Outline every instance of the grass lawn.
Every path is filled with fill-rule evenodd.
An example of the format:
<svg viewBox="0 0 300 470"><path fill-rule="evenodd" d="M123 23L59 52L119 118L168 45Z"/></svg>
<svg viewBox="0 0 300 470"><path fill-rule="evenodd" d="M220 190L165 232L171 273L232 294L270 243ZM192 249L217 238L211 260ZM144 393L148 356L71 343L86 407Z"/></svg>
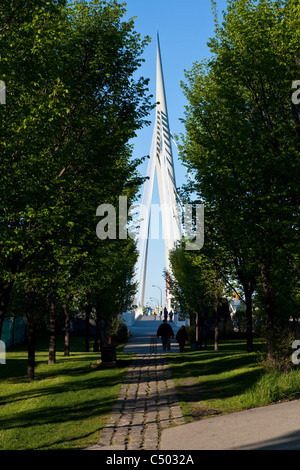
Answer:
<svg viewBox="0 0 300 470"><path fill-rule="evenodd" d="M174 381L177 388L184 416L187 422L227 413L269 404L285 400L300 398L300 372L299 368L287 373L272 372L263 374L261 358L261 352L265 349L262 341L254 341L254 353L247 353L245 341L220 341L219 351L214 351L213 346L209 345L207 350L195 352L189 352L189 347L184 354L168 354L168 360Z"/></svg>
<svg viewBox="0 0 300 470"><path fill-rule="evenodd" d="M29 382L26 377L27 353L25 346L16 347L13 351L7 351L6 365L0 365L0 450L45 450L78 449L86 448L98 442L100 433L110 415L113 404L117 398L131 360L132 355L122 353L122 345L118 348L116 368L92 368L100 358L100 353L84 353L84 339L72 338L70 356L64 358L62 338L58 338L56 365L48 365L48 340L41 341L37 344L36 367L36 380ZM220 341L219 351L214 351L210 344L208 350L193 352L187 347L184 354L175 353L166 355L176 384L184 416L187 422L230 412L290 399L300 398L300 375L298 367L286 374L274 373L263 374L260 359L260 352L264 349L261 341L255 341L255 351L250 354L246 352L245 341Z"/></svg>
<svg viewBox="0 0 300 470"><path fill-rule="evenodd" d="M100 353L85 353L83 347L84 339L72 338L71 347L72 351L70 357L64 357L62 352L57 352L57 364L48 366L48 346L47 342L37 344L36 367L36 380L29 382L26 377L27 353L25 346L7 352L6 365L0 365L0 450L27 450L76 449L85 448L98 442L100 432L110 414L112 406L117 397L132 356L118 351L116 367L100 369L91 368L91 364L96 364L100 357ZM62 339L58 339L58 350L63 351Z"/></svg>

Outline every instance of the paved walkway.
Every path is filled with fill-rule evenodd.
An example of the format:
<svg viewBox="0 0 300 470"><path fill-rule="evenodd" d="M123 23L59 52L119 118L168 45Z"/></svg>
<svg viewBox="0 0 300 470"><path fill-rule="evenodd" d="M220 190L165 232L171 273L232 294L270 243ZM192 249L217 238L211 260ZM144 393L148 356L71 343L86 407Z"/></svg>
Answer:
<svg viewBox="0 0 300 470"><path fill-rule="evenodd" d="M99 444L90 449L95 450L105 450L109 449L124 450L160 450L160 441L162 430L169 426L176 424L183 424L184 422L173 382L171 378L169 369L163 356L158 354L136 355L129 368L126 379L122 385L119 397L113 408L111 416L101 434Z"/></svg>
<svg viewBox="0 0 300 470"><path fill-rule="evenodd" d="M187 424L179 428L166 429L162 434L161 445L161 449L166 450L275 450L300 450L300 400L293 400L295 401L285 402L233 413L226 415L203 420Z"/></svg>
<svg viewBox="0 0 300 470"><path fill-rule="evenodd" d="M151 337L156 336L157 329L161 322L158 318L144 316L131 327L131 337L124 349L125 353L136 354L130 365L126 378L122 385L118 399L113 407L112 414L101 433L99 443L88 450L159 450L161 446L161 435L163 430L169 426L183 424L184 421L173 381L160 342L150 348ZM171 352L180 351L175 339L171 344ZM178 328L172 323L175 336Z"/></svg>
<svg viewBox="0 0 300 470"><path fill-rule="evenodd" d="M129 328L131 335L124 349L124 353L148 354L151 352L150 347L151 337L156 337L158 327L162 322L159 317L149 316L144 316L135 322L133 326ZM171 342L171 352L179 352L179 348L178 344L174 338ZM156 352L159 353L163 353L163 352L160 340L158 340L157 345ZM178 330L174 322L169 323L173 329L175 336Z"/></svg>
<svg viewBox="0 0 300 470"><path fill-rule="evenodd" d="M165 356L159 343L156 350L150 353L150 338L155 335L160 322L152 317L144 317L131 328L132 337L123 351L135 354L120 392L119 397L113 408L111 416L101 433L99 443L88 450L224 450L240 450L269 449L300 450L300 400L257 408L185 424L174 385ZM173 341L170 352L178 351L178 345ZM175 335L177 330L173 323Z"/></svg>

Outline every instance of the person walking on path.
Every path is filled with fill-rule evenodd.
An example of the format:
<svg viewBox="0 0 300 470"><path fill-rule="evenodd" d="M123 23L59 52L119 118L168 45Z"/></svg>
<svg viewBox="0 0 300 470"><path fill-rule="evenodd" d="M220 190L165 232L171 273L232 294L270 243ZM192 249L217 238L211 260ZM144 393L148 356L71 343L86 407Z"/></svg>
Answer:
<svg viewBox="0 0 300 470"><path fill-rule="evenodd" d="M178 331L176 335L176 339L179 344L180 352L184 352L184 350L185 342L188 341L188 335L184 325L182 325L180 329Z"/></svg>
<svg viewBox="0 0 300 470"><path fill-rule="evenodd" d="M168 314L167 308L165 306L164 311L164 319L167 320Z"/></svg>
<svg viewBox="0 0 300 470"><path fill-rule="evenodd" d="M173 314L172 309L169 313L170 322L172 322Z"/></svg>
<svg viewBox="0 0 300 470"><path fill-rule="evenodd" d="M163 323L160 325L157 331L157 337L161 336L163 351L170 350L171 337L172 338L174 338L174 332L170 324L168 324L166 319L164 319Z"/></svg>

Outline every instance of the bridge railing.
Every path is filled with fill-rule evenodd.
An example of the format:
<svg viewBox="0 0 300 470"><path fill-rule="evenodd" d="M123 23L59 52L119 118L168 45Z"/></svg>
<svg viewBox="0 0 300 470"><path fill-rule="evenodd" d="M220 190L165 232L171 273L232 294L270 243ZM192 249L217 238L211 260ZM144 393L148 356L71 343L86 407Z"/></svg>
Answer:
<svg viewBox="0 0 300 470"><path fill-rule="evenodd" d="M188 318L184 318L177 314L174 314L174 322L177 327L181 327L182 325L187 326L189 326L190 323Z"/></svg>
<svg viewBox="0 0 300 470"><path fill-rule="evenodd" d="M135 310L134 310L122 313L122 319L126 325L128 327L132 326L138 318L140 318L142 314L139 310L139 309Z"/></svg>

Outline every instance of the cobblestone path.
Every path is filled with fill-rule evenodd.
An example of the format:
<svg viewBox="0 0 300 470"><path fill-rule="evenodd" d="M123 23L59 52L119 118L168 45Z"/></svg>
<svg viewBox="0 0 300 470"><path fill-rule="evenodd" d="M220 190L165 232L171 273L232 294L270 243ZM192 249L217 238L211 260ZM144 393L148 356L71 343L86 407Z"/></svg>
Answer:
<svg viewBox="0 0 300 470"><path fill-rule="evenodd" d="M142 354L134 357L129 368L126 378L122 385L118 400L114 405L111 416L101 433L99 443L89 449L97 450L106 449L112 446L121 450L160 450L160 436L163 429L172 425L183 424L184 420L170 371L163 354Z"/></svg>

